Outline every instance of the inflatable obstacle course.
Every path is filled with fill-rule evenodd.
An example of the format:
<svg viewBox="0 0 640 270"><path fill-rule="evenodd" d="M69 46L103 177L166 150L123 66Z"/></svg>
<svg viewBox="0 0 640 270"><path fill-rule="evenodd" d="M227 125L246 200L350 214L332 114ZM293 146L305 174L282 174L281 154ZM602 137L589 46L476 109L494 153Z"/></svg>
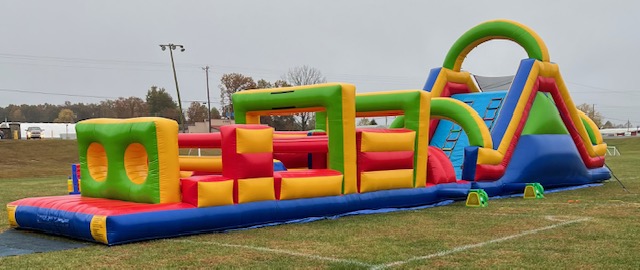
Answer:
<svg viewBox="0 0 640 270"><path fill-rule="evenodd" d="M415 207L451 200L467 200L468 206L485 207L488 197L525 192L526 197L541 197L543 188L574 186L603 181L611 176L604 164L606 146L592 121L576 109L560 74L558 65L550 62L548 50L538 35L525 26L512 21L498 20L484 23L471 29L455 42L441 67L431 70L423 89L357 94L354 85L342 83L241 91L232 96L237 124L222 127L220 133L202 134L178 134L177 122L161 118L109 119L89 119L76 124L82 180L81 195L28 198L8 203L9 226L66 236L110 245L153 239L343 215L368 210ZM493 39L508 39L520 44L530 57L522 60L510 88L497 92L483 92L469 72L460 71L465 56L478 45ZM276 131L259 123L260 116L296 114L301 112L316 112L317 130L297 132ZM388 129L356 129L355 117L398 116ZM179 157L179 148L219 148L223 154L218 157Z"/></svg>

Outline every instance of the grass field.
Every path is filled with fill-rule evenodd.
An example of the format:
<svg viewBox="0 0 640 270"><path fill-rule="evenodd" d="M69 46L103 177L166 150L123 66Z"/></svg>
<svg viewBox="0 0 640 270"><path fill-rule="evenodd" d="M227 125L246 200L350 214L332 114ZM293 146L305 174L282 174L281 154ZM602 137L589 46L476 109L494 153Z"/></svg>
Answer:
<svg viewBox="0 0 640 270"><path fill-rule="evenodd" d="M640 269L640 181L636 167L640 162L640 139L615 139L607 143L617 146L622 156L608 158L607 163L628 189L627 194L616 181L606 182L603 186L548 194L541 200L526 200L519 198L491 200L488 208L466 208L463 202L436 208L370 215L354 216L303 224L283 225L256 229L152 241L112 247L96 245L74 250L0 258L0 269L43 268L87 269L92 268L287 268L317 269L321 268L356 269L379 268L521 268L556 269ZM2 156L17 154L17 158L8 163L3 159L0 166L4 173L0 180L0 205L25 197L65 194L68 163L77 161L77 149L71 141L43 141L30 142L0 142ZM0 210L0 232L8 228L6 210L3 206Z"/></svg>

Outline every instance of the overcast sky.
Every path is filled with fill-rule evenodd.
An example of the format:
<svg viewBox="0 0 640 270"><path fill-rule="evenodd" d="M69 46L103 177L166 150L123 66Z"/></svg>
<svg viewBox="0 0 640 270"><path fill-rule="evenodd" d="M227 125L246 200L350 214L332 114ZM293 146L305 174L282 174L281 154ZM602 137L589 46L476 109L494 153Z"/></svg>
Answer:
<svg viewBox="0 0 640 270"><path fill-rule="evenodd" d="M597 110L614 123L625 123L629 118L633 125L640 125L637 102L640 97L638 82L640 55L640 1L423 1L321 0L191 1L19 1L0 0L0 105L78 102L96 103L107 98L135 96L143 98L151 85L163 87L176 98L168 51L161 51L159 44L168 43L184 44L186 51L174 54L184 108L191 101L206 101L205 75L200 67L211 66L210 83L213 106L219 106L219 80L223 73L239 72L257 79L277 80L291 67L306 65L320 69L329 81L354 83L359 92L401 89L422 89L430 69L441 66L447 51L460 35L481 22L501 18L516 20L532 28L546 42L552 61L558 63L575 103L595 104ZM520 60L528 56L517 44L506 41L491 41L473 49L462 68L478 75L514 75Z"/></svg>

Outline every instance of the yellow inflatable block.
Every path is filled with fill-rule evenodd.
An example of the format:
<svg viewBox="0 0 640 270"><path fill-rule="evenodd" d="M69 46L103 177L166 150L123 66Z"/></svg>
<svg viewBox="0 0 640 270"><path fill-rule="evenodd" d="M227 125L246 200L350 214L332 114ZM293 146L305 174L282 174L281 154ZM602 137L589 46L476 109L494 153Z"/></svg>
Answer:
<svg viewBox="0 0 640 270"><path fill-rule="evenodd" d="M282 178L280 198L281 200L320 197L341 195L343 175L336 175L334 176L302 177L298 178Z"/></svg>
<svg viewBox="0 0 640 270"><path fill-rule="evenodd" d="M108 244L107 231L107 216L99 215L94 215L91 220L90 223L90 230L91 234L95 241L106 244Z"/></svg>
<svg viewBox="0 0 640 270"><path fill-rule="evenodd" d="M482 164L497 165L501 163L503 159L504 155L496 150L489 148L480 148L479 147L478 152L477 164Z"/></svg>
<svg viewBox="0 0 640 270"><path fill-rule="evenodd" d="M392 133L363 132L362 131L362 135L361 150L363 152L381 152L404 151L414 151L415 136L415 132Z"/></svg>
<svg viewBox="0 0 640 270"><path fill-rule="evenodd" d="M10 227L17 227L19 226L16 220L15 215L15 214L17 207L16 205L7 205L8 221Z"/></svg>
<svg viewBox="0 0 640 270"><path fill-rule="evenodd" d="M249 202L271 200L275 200L274 179L273 177L263 177L265 178L260 178L238 179L238 203L245 203Z"/></svg>
<svg viewBox="0 0 640 270"><path fill-rule="evenodd" d="M383 190L406 188L413 188L413 169L399 169L397 170L373 171L361 173L361 179L360 192L362 193Z"/></svg>
<svg viewBox="0 0 640 270"><path fill-rule="evenodd" d="M272 142L273 136L273 129L269 128L263 129L250 129L236 128L236 141L237 153L268 153L273 151L273 146Z"/></svg>
<svg viewBox="0 0 640 270"><path fill-rule="evenodd" d="M233 183L232 179L227 181L205 182L198 182L198 207L205 207L225 205L229 205L234 204L233 199Z"/></svg>

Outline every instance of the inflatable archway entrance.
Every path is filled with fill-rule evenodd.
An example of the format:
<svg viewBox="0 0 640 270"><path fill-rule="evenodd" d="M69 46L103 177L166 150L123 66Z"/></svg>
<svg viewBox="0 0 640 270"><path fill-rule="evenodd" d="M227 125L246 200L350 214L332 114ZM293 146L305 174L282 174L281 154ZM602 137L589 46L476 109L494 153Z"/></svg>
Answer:
<svg viewBox="0 0 640 270"><path fill-rule="evenodd" d="M442 67L456 71L460 71L463 61L470 51L479 45L487 41L495 39L505 39L513 41L522 46L530 58L536 59L545 62L550 62L549 54L546 46L542 39L533 30L526 26L517 22L508 20L496 20L483 23L473 28L466 32L456 41L447 54Z"/></svg>

